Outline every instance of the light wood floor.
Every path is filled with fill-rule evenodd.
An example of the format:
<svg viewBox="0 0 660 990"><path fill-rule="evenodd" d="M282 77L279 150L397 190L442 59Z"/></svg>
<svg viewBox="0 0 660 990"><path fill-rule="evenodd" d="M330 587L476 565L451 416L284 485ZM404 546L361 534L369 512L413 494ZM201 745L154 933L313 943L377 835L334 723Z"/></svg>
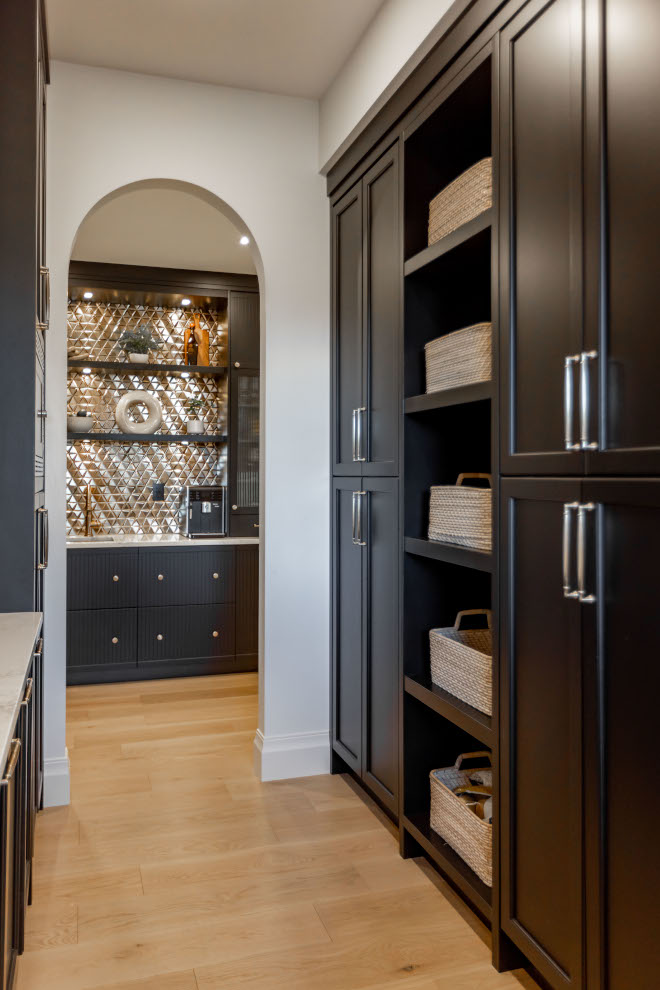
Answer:
<svg viewBox="0 0 660 990"><path fill-rule="evenodd" d="M252 773L252 744L256 722L256 674L71 688L68 692L68 743L72 769L72 805L43 811L38 818L33 905L28 914L27 951L19 961L17 990L213 990L228 988L287 990L516 990L536 986L524 973L497 975L489 963L488 933L423 862L400 860L392 832L344 778L327 776L261 785Z"/></svg>

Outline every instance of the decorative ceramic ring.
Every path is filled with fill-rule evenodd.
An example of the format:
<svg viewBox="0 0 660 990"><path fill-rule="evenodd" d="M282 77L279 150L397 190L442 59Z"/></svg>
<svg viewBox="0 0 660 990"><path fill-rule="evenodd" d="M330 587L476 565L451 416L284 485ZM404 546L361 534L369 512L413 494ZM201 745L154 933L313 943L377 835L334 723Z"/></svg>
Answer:
<svg viewBox="0 0 660 990"><path fill-rule="evenodd" d="M160 403L152 394L139 390L135 390L126 393L122 396L117 404L115 412L115 419L118 427L123 433L132 434L148 434L155 433L161 426L163 417ZM148 416L144 421L136 422L130 418L129 411L133 406L141 404L147 406Z"/></svg>

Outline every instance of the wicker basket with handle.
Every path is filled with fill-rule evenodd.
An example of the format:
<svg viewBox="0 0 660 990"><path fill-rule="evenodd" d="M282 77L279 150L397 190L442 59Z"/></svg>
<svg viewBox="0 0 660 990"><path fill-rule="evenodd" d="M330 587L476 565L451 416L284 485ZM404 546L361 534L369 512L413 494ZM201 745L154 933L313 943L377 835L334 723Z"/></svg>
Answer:
<svg viewBox="0 0 660 990"><path fill-rule="evenodd" d="M426 392L431 393L447 389L490 380L492 376L492 324L488 322L473 325L453 332L425 344L426 375Z"/></svg>
<svg viewBox="0 0 660 990"><path fill-rule="evenodd" d="M491 765L489 751L460 754L453 767L444 768L431 771L430 776L431 799L430 806L430 825L464 860L486 885L492 886L492 825L481 819L453 792L459 788L469 787L471 775L480 769L489 769ZM470 770L462 769L463 761L474 759L482 761L481 765Z"/></svg>
<svg viewBox="0 0 660 990"><path fill-rule="evenodd" d="M434 684L487 715L492 715L492 656L491 611L487 609L462 610L457 614L454 626L430 630L430 660L432 680ZM480 614L486 617L487 628L473 629L461 629L463 617Z"/></svg>
<svg viewBox="0 0 660 990"><path fill-rule="evenodd" d="M492 488L463 487L463 481L467 479L486 479L492 485L491 475L482 473L461 473L455 485L433 486L430 491L430 503L428 539L485 551L492 550Z"/></svg>
<svg viewBox="0 0 660 990"><path fill-rule="evenodd" d="M475 164L437 194L429 205L428 242L430 246L479 215L486 210L492 207L492 190L493 178L492 157L487 157Z"/></svg>

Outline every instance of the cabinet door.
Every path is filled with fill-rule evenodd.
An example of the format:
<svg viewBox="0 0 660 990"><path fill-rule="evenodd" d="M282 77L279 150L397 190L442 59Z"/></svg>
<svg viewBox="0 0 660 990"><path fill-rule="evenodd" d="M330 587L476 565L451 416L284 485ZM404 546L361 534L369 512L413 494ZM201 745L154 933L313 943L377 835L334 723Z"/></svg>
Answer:
<svg viewBox="0 0 660 990"><path fill-rule="evenodd" d="M362 187L360 182L332 207L332 395L333 407L332 422L333 472L337 475L361 475L362 465L357 460L356 442L359 417L364 417L362 410L362 298L363 284L362 259L363 255L362 232Z"/></svg>
<svg viewBox="0 0 660 990"><path fill-rule="evenodd" d="M362 430L362 451L366 459L362 474L380 477L399 474L399 425L401 409L400 367L402 350L401 331L401 303L402 263L399 224L399 191L398 146L395 146L373 166L363 179L363 260L364 266L363 291L363 383L362 387L364 411L357 426Z"/></svg>
<svg viewBox="0 0 660 990"><path fill-rule="evenodd" d="M143 608L138 611L138 661L198 660L233 656L235 639L235 618L234 605L217 604L158 608Z"/></svg>
<svg viewBox="0 0 660 990"><path fill-rule="evenodd" d="M582 351L582 101L581 0L532 0L501 35L501 85L500 252L502 424L501 466L504 474L581 474L585 465L582 452L564 449L567 442L578 444L577 403L571 415L566 415L565 359ZM568 382L577 397L577 365L570 364Z"/></svg>
<svg viewBox="0 0 660 990"><path fill-rule="evenodd" d="M363 670L363 779L391 810L396 811L398 806L398 709L399 687L399 541L398 482L394 479L363 479L361 535L363 559L363 608L365 644Z"/></svg>
<svg viewBox="0 0 660 990"><path fill-rule="evenodd" d="M253 657L256 663L258 652L259 624L259 546L236 546L235 551L236 581L236 641L235 648L237 657Z"/></svg>
<svg viewBox="0 0 660 990"><path fill-rule="evenodd" d="M229 524L231 536L259 536L259 412L260 398L259 369L232 368L230 376L230 401L229 484Z"/></svg>
<svg viewBox="0 0 660 990"><path fill-rule="evenodd" d="M660 190L658 184L660 165L660 5L654 0L604 0L600 37L594 32L588 49L591 62L587 143L590 166L588 174L587 202L593 206L589 215L589 258L599 258L602 268L590 279L587 318L588 347L596 354L588 368L593 401L589 437L600 449L587 455L589 473L660 474L660 394L657 371L660 364L660 340L656 326L658 272L660 268ZM590 23L595 22L601 6L595 3Z"/></svg>
<svg viewBox="0 0 660 990"><path fill-rule="evenodd" d="M133 608L73 611L67 612L67 669L72 670L83 667L95 667L119 664L136 665L137 609Z"/></svg>
<svg viewBox="0 0 660 990"><path fill-rule="evenodd" d="M355 541L355 494L359 489L359 479L351 480L336 479L333 484L332 559L333 600L332 621L333 636L332 667L332 743L335 750L355 772L360 772L362 764L362 553Z"/></svg>
<svg viewBox="0 0 660 990"><path fill-rule="evenodd" d="M260 293L231 290L229 302L229 317L230 359L232 367L243 367L260 368Z"/></svg>
<svg viewBox="0 0 660 990"><path fill-rule="evenodd" d="M234 601L235 585L233 548L191 550L182 548L167 550L144 549L139 551L139 568L138 601L140 606L199 605Z"/></svg>
<svg viewBox="0 0 660 990"><path fill-rule="evenodd" d="M19 739L14 738L10 744L9 753L0 786L0 840L0 949L2 957L0 980L0 990L11 990L18 952L16 914L16 892L18 873L18 851L19 847L18 824L18 796L17 791L19 783L21 744Z"/></svg>
<svg viewBox="0 0 660 990"><path fill-rule="evenodd" d="M502 544L504 551L502 592L501 713L501 886L502 928L554 988L582 988L582 803L581 626L583 607L577 600L563 597L563 505L579 501L581 482L560 480L509 480L502 483ZM575 584L574 558L571 554L568 585ZM574 511L568 516L574 525Z"/></svg>
<svg viewBox="0 0 660 990"><path fill-rule="evenodd" d="M585 482L583 499L596 505L589 524L596 529L597 565L586 590L595 594L596 604L584 608L593 636L595 661L590 672L590 692L596 697L592 709L595 717L589 727L591 780L601 775L599 800L588 802L586 832L589 871L587 875L589 931L592 936L589 990L655 990L660 970L660 944L657 931L660 854L657 841L660 800L656 787L647 788L657 773L657 731L660 688L660 628L657 615L660 596L660 480Z"/></svg>
<svg viewBox="0 0 660 990"><path fill-rule="evenodd" d="M108 550L81 549L67 551L67 606L68 610L123 608L134 607L137 603L138 551Z"/></svg>

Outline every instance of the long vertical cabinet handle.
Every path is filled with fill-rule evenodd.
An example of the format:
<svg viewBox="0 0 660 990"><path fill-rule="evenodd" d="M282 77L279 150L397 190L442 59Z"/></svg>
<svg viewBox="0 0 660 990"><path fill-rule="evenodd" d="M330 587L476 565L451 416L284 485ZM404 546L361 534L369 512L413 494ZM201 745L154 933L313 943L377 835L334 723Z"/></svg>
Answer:
<svg viewBox="0 0 660 990"><path fill-rule="evenodd" d="M363 451L364 429L363 430L364 415L366 412L366 407L360 407L355 410L357 417L357 456L355 459L360 462L366 462L366 457Z"/></svg>
<svg viewBox="0 0 660 990"><path fill-rule="evenodd" d="M363 515L364 501L367 496L366 491L361 491L356 493L358 497L358 518L357 541L357 546L367 546L367 541L363 539Z"/></svg>
<svg viewBox="0 0 660 990"><path fill-rule="evenodd" d="M578 590L571 587L571 555L572 533L572 513L579 510L579 502L564 503L563 512L562 555L563 579L563 594L566 599L579 599L580 595Z"/></svg>
<svg viewBox="0 0 660 990"><path fill-rule="evenodd" d="M596 505L591 502L578 505L577 551L577 596L582 604L592 604L596 602L595 595L587 593L586 588L586 525L587 515L596 509Z"/></svg>
<svg viewBox="0 0 660 990"><path fill-rule="evenodd" d="M357 421L358 411L356 408L352 410L352 459L355 463L358 459L357 436Z"/></svg>
<svg viewBox="0 0 660 990"><path fill-rule="evenodd" d="M574 368L581 361L581 354L575 354L564 357L564 392L565 450L570 451L581 450L581 444L574 441L573 434L574 412Z"/></svg>
<svg viewBox="0 0 660 990"><path fill-rule="evenodd" d="M40 559L37 565L37 570L44 570L48 568L49 550L49 533L48 510L40 507L37 511L41 520L40 531Z"/></svg>
<svg viewBox="0 0 660 990"><path fill-rule="evenodd" d="M352 541L353 545L357 545L358 540L357 533L357 501L359 493L355 491L352 494Z"/></svg>
<svg viewBox="0 0 660 990"><path fill-rule="evenodd" d="M590 383L589 362L598 358L598 352L595 350L583 352L580 356L580 447L584 450L598 450L598 442L591 442L589 438L590 414Z"/></svg>

